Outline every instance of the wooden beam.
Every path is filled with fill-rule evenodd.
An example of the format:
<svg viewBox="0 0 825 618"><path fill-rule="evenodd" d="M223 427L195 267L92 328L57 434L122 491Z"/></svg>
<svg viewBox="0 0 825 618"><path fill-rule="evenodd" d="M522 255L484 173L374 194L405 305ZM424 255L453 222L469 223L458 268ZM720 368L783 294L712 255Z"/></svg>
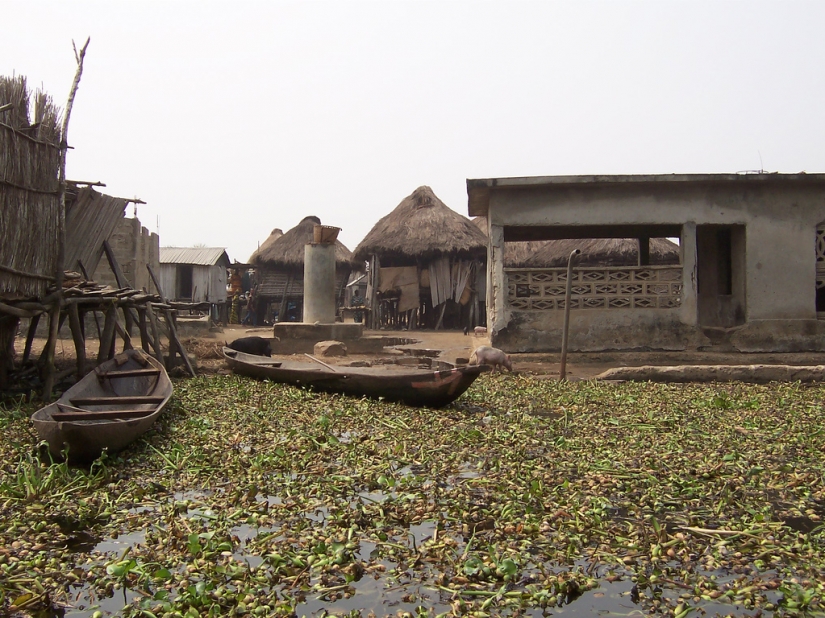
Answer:
<svg viewBox="0 0 825 618"><path fill-rule="evenodd" d="M71 403L76 406L95 405L140 404L157 404L161 403L165 400L166 396L101 396L99 397L79 397L71 399Z"/></svg>
<svg viewBox="0 0 825 618"><path fill-rule="evenodd" d="M97 420L109 420L139 418L147 416L154 413L157 409L153 408L151 409L129 409L105 411L76 411L69 409L65 411L53 412L51 414L52 419L56 421L74 421Z"/></svg>
<svg viewBox="0 0 825 618"><path fill-rule="evenodd" d="M155 376L160 374L160 370L156 368L147 368L143 369L123 370L113 370L106 372L97 372L98 379L109 379L131 377Z"/></svg>

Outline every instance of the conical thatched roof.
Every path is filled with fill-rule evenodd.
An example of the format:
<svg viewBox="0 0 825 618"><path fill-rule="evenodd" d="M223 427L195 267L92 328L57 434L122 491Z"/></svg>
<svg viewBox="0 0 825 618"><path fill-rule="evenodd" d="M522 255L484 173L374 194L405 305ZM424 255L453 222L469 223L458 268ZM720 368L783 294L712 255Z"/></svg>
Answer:
<svg viewBox="0 0 825 618"><path fill-rule="evenodd" d="M257 250L252 253L249 259L249 263L254 263L258 255L263 251L267 251L276 240L283 236L283 231L279 228L274 228L268 238L259 246Z"/></svg>
<svg viewBox="0 0 825 618"><path fill-rule="evenodd" d="M487 239L470 220L447 207L428 186L421 186L408 196L389 214L378 221L354 251L354 261L362 263L375 253L384 261L388 258L419 259L427 260L444 255L456 255L464 257L482 257L486 255Z"/></svg>
<svg viewBox="0 0 825 618"><path fill-rule="evenodd" d="M544 241L546 245L539 249L521 264L525 267L559 267L566 266L571 252L578 247L582 253L574 263L579 266L634 266L638 264L638 241L634 239L599 238L601 239L565 239ZM662 238L650 238L650 265L676 264L680 263L680 247L668 239Z"/></svg>
<svg viewBox="0 0 825 618"><path fill-rule="evenodd" d="M577 248L583 252L574 263L579 266L634 266L638 264L638 241L634 239L626 239L604 238L605 239L572 239L510 242L505 243L505 266L513 268L522 267L541 268L566 267L571 252ZM680 246L664 238L651 238L650 243L650 263L654 265L679 264L680 260ZM473 218L473 223L486 234L487 225L486 218L481 216Z"/></svg>
<svg viewBox="0 0 825 618"><path fill-rule="evenodd" d="M307 216L299 224L274 240L267 246L268 242L261 246L251 263L258 267L281 268L288 269L303 268L304 260L304 246L314 241L314 226L320 223L320 218L313 216ZM352 254L341 242L336 240L335 249L336 266L344 266L349 267L352 259Z"/></svg>

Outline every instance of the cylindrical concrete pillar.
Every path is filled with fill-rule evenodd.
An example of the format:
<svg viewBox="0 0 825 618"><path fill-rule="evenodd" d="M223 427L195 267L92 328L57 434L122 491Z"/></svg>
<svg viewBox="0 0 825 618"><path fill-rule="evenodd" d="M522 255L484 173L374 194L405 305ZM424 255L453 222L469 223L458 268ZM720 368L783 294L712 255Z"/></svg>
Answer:
<svg viewBox="0 0 825 618"><path fill-rule="evenodd" d="M312 243L305 245L304 278L304 300L303 323L333 323L335 319L335 244Z"/></svg>

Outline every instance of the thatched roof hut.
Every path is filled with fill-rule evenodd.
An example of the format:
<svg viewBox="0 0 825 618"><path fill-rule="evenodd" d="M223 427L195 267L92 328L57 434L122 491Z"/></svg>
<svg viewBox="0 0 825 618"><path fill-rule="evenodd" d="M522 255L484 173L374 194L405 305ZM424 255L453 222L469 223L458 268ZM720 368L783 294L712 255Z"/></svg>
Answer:
<svg viewBox="0 0 825 618"><path fill-rule="evenodd" d="M274 242L283 236L283 231L279 228L274 228L267 239L249 256L249 263L254 263L259 254L263 251L268 252Z"/></svg>
<svg viewBox="0 0 825 618"><path fill-rule="evenodd" d="M370 324L373 328L384 326L413 328L422 326L440 328L442 324L454 328L475 324L479 314L478 299L484 297L483 265L486 261L487 238L470 220L447 207L428 186L421 186L408 196L391 212L376 223L354 252L355 268L362 268L365 260L371 263L369 290L371 307ZM451 311L445 314L449 304Z"/></svg>
<svg viewBox="0 0 825 618"><path fill-rule="evenodd" d="M305 245L314 242L314 225L320 225L320 219L315 216L307 216L297 226L273 238L280 230L276 228L267 240L250 258L250 263L257 269L258 287L258 296L273 302L293 301L303 302L303 274ZM336 297L342 302L345 286L352 268L352 253L340 241L335 240L336 279ZM281 313L281 320L285 318L285 308Z"/></svg>
<svg viewBox="0 0 825 618"><path fill-rule="evenodd" d="M565 239L545 241L545 245L524 261L520 266L537 268L566 267L571 252L578 248L582 252L575 262L577 266L635 266L639 264L639 245L637 239L600 238L596 239ZM671 265L680 263L680 246L665 238L650 238L649 243L650 265Z"/></svg>
<svg viewBox="0 0 825 618"><path fill-rule="evenodd" d="M639 247L637 238L597 238L595 239L571 239L511 242L505 242L504 261L506 268L541 268L566 267L571 252L577 248L582 252L575 262L576 266L636 266L639 262ZM680 246L665 238L650 238L649 243L649 256L651 265L668 265L680 263ZM486 234L487 226L486 216L473 218L473 223Z"/></svg>
<svg viewBox="0 0 825 618"><path fill-rule="evenodd" d="M307 216L297 225L273 240L271 236L249 260L255 266L260 267L302 271L304 262L304 246L314 241L314 225L320 225L320 219L315 216ZM340 241L335 240L335 249L336 268L347 266L348 268L353 255Z"/></svg>
<svg viewBox="0 0 825 618"><path fill-rule="evenodd" d="M408 196L390 213L378 221L354 251L354 261L361 265L373 255L379 256L382 265L401 265L427 262L438 257L449 256L465 259L484 259L486 255L487 239L470 220L446 206L428 186L421 186Z"/></svg>

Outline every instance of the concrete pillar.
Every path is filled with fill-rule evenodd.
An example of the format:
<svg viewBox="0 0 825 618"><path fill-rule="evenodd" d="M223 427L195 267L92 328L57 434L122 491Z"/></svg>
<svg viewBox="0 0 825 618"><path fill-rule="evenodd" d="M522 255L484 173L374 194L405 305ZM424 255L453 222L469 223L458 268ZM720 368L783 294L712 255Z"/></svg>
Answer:
<svg viewBox="0 0 825 618"><path fill-rule="evenodd" d="M691 221L683 224L680 242L683 274L682 279L682 292L680 316L683 323L691 325L698 325L697 268L697 244L696 223Z"/></svg>
<svg viewBox="0 0 825 618"><path fill-rule="evenodd" d="M336 306L335 299L335 244L312 243L305 245L304 278L304 301L303 322L313 324L317 322L322 323L334 323Z"/></svg>
<svg viewBox="0 0 825 618"><path fill-rule="evenodd" d="M488 257L488 330L491 337L507 325L506 309L507 305L507 283L504 268L504 232L502 226L490 225L489 230Z"/></svg>

